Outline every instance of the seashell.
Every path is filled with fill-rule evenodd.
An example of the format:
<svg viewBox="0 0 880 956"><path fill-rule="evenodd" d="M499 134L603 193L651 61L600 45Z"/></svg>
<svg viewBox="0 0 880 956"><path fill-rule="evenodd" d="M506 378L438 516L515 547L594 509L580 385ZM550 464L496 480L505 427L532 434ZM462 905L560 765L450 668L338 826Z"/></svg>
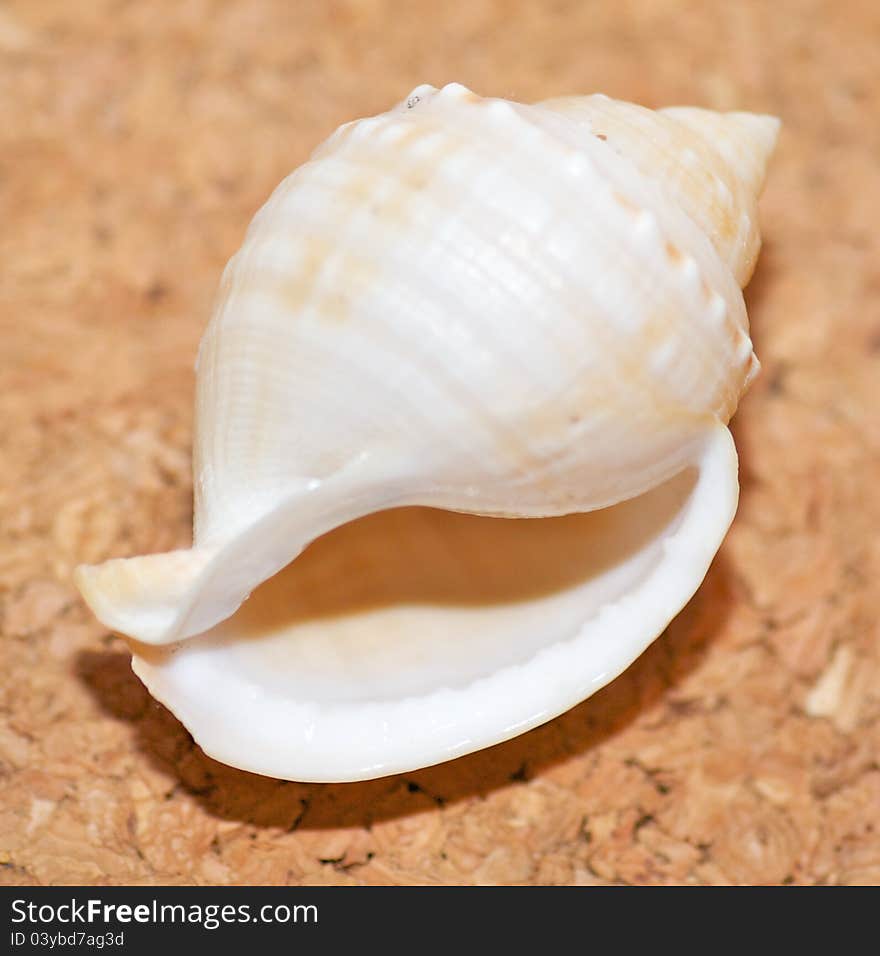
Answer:
<svg viewBox="0 0 880 956"><path fill-rule="evenodd" d="M190 549L79 568L77 584L100 621L130 638L135 671L213 757L238 767L291 780L359 780L432 764L508 739L563 712L613 679L656 638L697 589L734 516L738 493L736 452L727 424L756 368L742 294L760 247L756 205L779 124L773 117L682 108L653 111L600 96L569 97L528 105L479 96L456 83L439 90L424 85L387 113L345 124L275 190L229 263L197 361L194 543Z"/></svg>

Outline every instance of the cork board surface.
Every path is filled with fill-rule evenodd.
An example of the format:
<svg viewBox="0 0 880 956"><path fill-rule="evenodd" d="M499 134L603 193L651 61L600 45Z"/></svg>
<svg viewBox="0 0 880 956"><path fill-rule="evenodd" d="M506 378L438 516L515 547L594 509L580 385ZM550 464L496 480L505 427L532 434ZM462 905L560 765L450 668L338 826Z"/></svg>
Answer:
<svg viewBox="0 0 880 956"><path fill-rule="evenodd" d="M880 549L880 308L880 176L879 6L870 0L579 3L484 0L444 3L158 0L154 2L17 0L0 4L0 270L0 883L122 883L574 883L880 883ZM429 770L360 784L299 786L239 772L207 759L172 715L151 699L131 672L125 645L90 617L70 581L76 563L189 545L193 358L219 276L251 216L277 182L341 121L385 109L419 83L455 80L482 93L529 100L570 92L599 91L652 106L680 103L775 112L785 123L762 206L765 248L747 299L762 370L733 424L743 466L740 514L701 590L660 639L621 678L569 713L519 739Z"/></svg>

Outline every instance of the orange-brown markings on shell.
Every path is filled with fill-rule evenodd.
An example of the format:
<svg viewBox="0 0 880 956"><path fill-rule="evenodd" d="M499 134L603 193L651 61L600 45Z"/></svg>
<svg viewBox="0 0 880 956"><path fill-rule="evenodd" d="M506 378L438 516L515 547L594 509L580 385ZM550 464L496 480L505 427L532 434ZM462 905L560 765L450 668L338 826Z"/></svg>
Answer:
<svg viewBox="0 0 880 956"><path fill-rule="evenodd" d="M724 341L724 346L732 352L745 333L731 314L729 309L725 308L723 323Z"/></svg>
<svg viewBox="0 0 880 956"><path fill-rule="evenodd" d="M407 209L415 192L426 188L440 163L461 145L460 139L451 135L449 130L437 123L426 123L422 117L418 122L410 123L392 139L382 136L382 131L348 147L349 156L344 152L337 158L348 159L349 175L334 187L333 194L352 215L367 213L381 230L401 231L408 223ZM363 253L352 245L346 250L344 217L339 215L333 225L333 242L323 239L319 248L313 246L306 257L296 265L297 279L286 284L285 306L289 308L301 306L319 281L323 261L333 251L333 273L340 284L312 303L317 317L340 321L351 315L354 298L375 280L383 265L375 256L382 251L372 245ZM436 134L438 130L444 132L445 142L428 157L429 162L413 166L413 154L409 147L424 137ZM384 323L384 348L390 355L398 351L394 339L387 336L392 327ZM443 194L433 197L437 208L443 208ZM447 197L452 186L442 191ZM423 428L430 428L426 420Z"/></svg>
<svg viewBox="0 0 880 956"><path fill-rule="evenodd" d="M651 357L673 335L681 339L679 351L687 345L686 331L680 328L683 319L679 308L656 309L648 316L637 333L629 337L623 349L615 349L614 381L591 374L587 382L577 382L563 411L557 403L548 403L535 410L522 424L522 433L544 435L546 454L537 454L529 450L525 458L538 488L552 482L552 475L539 473L534 475L535 465L546 467L547 459L554 456L554 438L569 442L586 409L608 408L610 396L625 396L628 390L639 395L636 404L642 403L660 418L696 429L714 424L716 411L730 405L730 393L734 386L727 375L718 375L717 370L707 367L703 376L696 369L692 373L697 380L711 376L717 379L717 390L706 404L707 411L693 409L672 398L663 385L652 372ZM612 197L633 222L639 218L642 210L622 193L615 191ZM684 264L684 255L672 242L665 244L666 253L672 265ZM708 305L713 291L704 283L701 288ZM725 318L730 335L735 327L727 312ZM669 368L673 368L674 356L670 356Z"/></svg>
<svg viewBox="0 0 880 956"><path fill-rule="evenodd" d="M591 114L612 134L610 142L616 150L635 162L642 174L652 177L662 185L676 179L682 183L682 193L697 196L697 201L688 203L684 211L704 228L708 228L713 243L720 250L729 245L738 232L737 210L745 208L744 199L729 164L715 147L705 137L677 118L656 113L648 115L640 108L625 109L619 104L605 104L593 103ZM689 148L696 160L689 169L681 165L681 157ZM716 185L719 178L728 188L720 197ZM650 123L656 139L646 137L645 122Z"/></svg>
<svg viewBox="0 0 880 956"><path fill-rule="evenodd" d="M734 215L734 211L730 202L714 199L707 202L704 208L707 221L712 223L715 233L727 243L735 237L739 229L738 218Z"/></svg>
<svg viewBox="0 0 880 956"><path fill-rule="evenodd" d="M397 120L398 128L404 125L404 131L396 133L393 139L390 140L390 144L395 154L399 157L414 143L423 137L426 133L426 125L424 119L420 117L419 121L412 119L408 122L401 120Z"/></svg>
<svg viewBox="0 0 880 956"><path fill-rule="evenodd" d="M572 428L578 424L583 414L580 410L599 407L601 403L608 404L607 396L615 393L607 375L591 371L589 377L578 381L572 394L561 411L556 401L540 404L517 420L515 427L502 427L491 413L481 412L492 430L496 449L509 463L511 481L525 482L540 492L542 501L559 500L560 495L555 476L547 471L547 465L559 458L560 443L564 446L570 441ZM543 449L535 449L536 436L540 436Z"/></svg>
<svg viewBox="0 0 880 956"><path fill-rule="evenodd" d="M272 276L272 289L283 310L294 318L310 303L317 314L338 321L343 320L350 310L349 288L355 289L359 278L365 282L369 280L368 272L376 266L363 260L342 263L340 269L341 283L319 299L314 298L321 276L331 256L338 255L337 236L342 232L343 221L338 220L329 228L327 223L321 224L325 232L309 234L295 228L297 243L292 245L291 260L287 268ZM357 174L348 178L342 188L352 210L356 209L369 199L375 189L377 174L373 168L358 169ZM266 407L271 403L273 384L270 376L259 376L250 397L250 404L256 408ZM252 432L249 440L253 455L259 457L266 433L258 429ZM247 339L238 348L226 332L224 349L238 354L247 349ZM347 139L356 124L352 124L339 139ZM344 272L350 273L350 279L345 279ZM333 238L326 234L332 230Z"/></svg>
<svg viewBox="0 0 880 956"><path fill-rule="evenodd" d="M686 191L708 203L698 210L703 222L708 223L716 234L712 240L730 241L739 227L734 214L739 206L734 193L738 184L727 162L702 136L674 118L656 114L649 116L637 108L627 110L597 101L591 104L592 122L611 133L610 145L638 163L643 174L657 178L655 168L677 170ZM644 352L657 340L651 326L662 327L673 316L655 317L647 322L641 333L645 347L623 361L629 378L644 382ZM735 406L739 393L734 375L719 376L719 389L711 405L726 411ZM719 344L733 354L735 344L741 337L741 330L729 310L725 309L723 339ZM613 199L634 219L640 210L626 197L615 191ZM680 162L680 156L689 146L696 158L693 168L685 169ZM672 243L666 243L665 252L672 263L684 257ZM708 307L713 291L702 276L699 287ZM644 120L649 119L657 137L655 141L646 136ZM718 190L718 178L727 186L727 190ZM627 149L628 145L637 143L640 149ZM719 172L717 179L712 167Z"/></svg>
<svg viewBox="0 0 880 956"><path fill-rule="evenodd" d="M706 230L713 244L732 269L736 259L742 256L742 249L736 240L740 233L740 218L743 212L748 214L749 200L728 161L710 140L681 123L675 123L682 131L681 136L687 136L690 148L698 159L694 168L680 178L684 181L690 181L690 189L698 198L698 203L692 203L684 210ZM750 250L757 238L751 222L745 238L745 249ZM744 285L750 272L747 262L739 267L740 277Z"/></svg>
<svg viewBox="0 0 880 956"><path fill-rule="evenodd" d="M351 292L364 286L377 273L375 264L361 256L346 256L342 262L338 261L341 251L336 241L322 235L310 235L299 240L306 246L278 284L278 292L285 308L294 313L307 304L312 296L325 266L331 255L338 259L334 264L339 277L338 283L313 303L316 313L331 320L342 321L350 314ZM373 166L352 164L350 176L333 188L335 195L343 199L352 212L362 209L375 195L379 176ZM344 139L348 139L356 123L343 130L336 145L341 146ZM342 235L343 222L336 222L333 230L336 236Z"/></svg>
<svg viewBox="0 0 880 956"><path fill-rule="evenodd" d="M315 307L319 317L331 321L341 322L348 317L350 308L351 300L348 294L340 288L335 288L328 291L318 299Z"/></svg>
<svg viewBox="0 0 880 956"><path fill-rule="evenodd" d="M740 282L742 289L750 282L755 270L760 252L761 246L761 242L753 240L744 253L740 276Z"/></svg>
<svg viewBox="0 0 880 956"><path fill-rule="evenodd" d="M375 171L371 167L352 167L352 174L346 179L344 183L337 186L335 191L340 197L344 197L353 209L364 203L369 202L374 196L377 183L377 177Z"/></svg>
<svg viewBox="0 0 880 956"><path fill-rule="evenodd" d="M701 413L691 412L699 419L713 420L715 411L728 418L735 407L741 390L734 375L728 374L719 374L710 367L708 353L704 361L704 375L700 376L703 380L710 377L716 379L716 390L706 403L709 412ZM723 332L719 341L715 343L716 347L731 352L734 344L741 335L741 330L729 310L725 309L723 320ZM700 279L700 291L706 308L711 304L712 289L701 274ZM687 259L668 241L665 245L666 256L672 261L675 257L674 249L682 256L678 265L683 266ZM617 193L614 198L630 212L630 204L626 201L622 202L620 197ZM643 363L648 356L639 351L639 362ZM651 401L657 401L656 391L651 389ZM635 367L641 368L644 374L650 366L642 364ZM667 315L663 321L674 320L681 317ZM648 386L643 374L641 380ZM695 143L699 148L703 144Z"/></svg>
<svg viewBox="0 0 880 956"><path fill-rule="evenodd" d="M413 153L409 148L427 135L436 134L438 127L415 126L393 144L397 160L393 174L394 190L383 197L381 204L377 204L374 209L375 215L387 223L401 228L411 221L410 209L415 208L413 204L414 197L432 185L437 189L437 173L446 161L462 147L463 141L448 128L442 128L442 139L434 145L430 153L423 157ZM445 206L445 199L453 199L448 193L450 187L444 187L444 194L431 195L435 205L439 210Z"/></svg>
<svg viewBox="0 0 880 956"><path fill-rule="evenodd" d="M680 249L671 241L667 240L664 244L664 251L671 264L677 266L681 264L683 260L683 255Z"/></svg>
<svg viewBox="0 0 880 956"><path fill-rule="evenodd" d="M471 90L466 88L455 91L452 95L458 100L462 102L475 103L481 102L482 98ZM450 94L444 90L439 91L448 96Z"/></svg>
<svg viewBox="0 0 880 956"><path fill-rule="evenodd" d="M735 388L731 383L731 376L719 376L719 391L713 399L712 406L716 408L728 408L739 396L731 396ZM725 308L724 321L724 331L730 348L738 340L741 330L729 311ZM614 199L632 218L636 218L641 210L616 189L612 194ZM665 252L671 263L682 266L685 261L683 254L671 241L665 241L664 246ZM683 134L688 136L691 147L700 159L700 152L707 152L703 139L682 126ZM733 221L732 210L729 206L714 216L715 222L720 223L723 228L729 230ZM707 308L710 304L713 292L705 277L700 274L700 292ZM658 126L670 126L673 121L668 120L663 124L664 117L657 117ZM648 356L639 348L639 360L644 361ZM701 177L707 181L712 178L710 173ZM696 169L704 169L702 161L697 164ZM644 341L651 339L648 333ZM642 364L643 371L649 367ZM724 162L719 155L718 162ZM660 147L655 149L659 153Z"/></svg>
<svg viewBox="0 0 880 956"><path fill-rule="evenodd" d="M706 415L672 400L661 390L656 378L651 372L651 356L672 336L685 338L677 329L683 320L679 310L674 307L652 311L644 320L634 335L628 336L626 346L618 352L618 368L624 381L640 391L653 409L668 420L701 421ZM642 211L639 206L618 190L612 190L612 198L631 220L637 221ZM671 263L683 266L685 259L680 250L669 240L664 240L664 250Z"/></svg>
<svg viewBox="0 0 880 956"><path fill-rule="evenodd" d="M393 170L386 170L386 175L392 176L396 188L389 194L384 195L374 212L377 218L397 228L405 228L411 217L406 210L413 204L414 196L432 184L431 199L436 209L446 209L455 198L452 184L437 189L437 172L450 157L468 145L467 137L441 120L437 122L416 126L394 142L394 153L397 160ZM501 454L509 461L520 464L523 471L533 471L544 458L535 454L526 435L528 431L518 424L515 428L504 426L483 404L476 396L468 396L470 413L483 422ZM423 136L435 136L439 131L443 137L432 146L431 152L423 157L406 149ZM445 383L453 393L461 394L461 386L453 375ZM430 371L435 377L441 375L442 370L435 368ZM474 95L473 102L483 102L480 97Z"/></svg>
<svg viewBox="0 0 880 956"><path fill-rule="evenodd" d="M337 256L337 279L335 284L319 297L315 307L319 317L332 321L341 322L346 320L351 314L352 305L357 297L363 293L375 279L378 273L377 265L374 260L349 253L339 252Z"/></svg>
<svg viewBox="0 0 880 956"><path fill-rule="evenodd" d="M653 413L672 421L699 423L711 421L712 415L695 411L670 399L650 372L647 362L653 348L659 347L681 316L669 311L648 318L641 330L643 337L637 349L631 348L631 337L622 348L616 348L612 374L599 377L592 371L588 382L578 383L562 412L555 403L548 403L537 408L523 419L514 433L506 431L498 435L498 445L508 458L520 463L514 470L524 476L528 474L536 487L552 490L553 475L546 473L546 466L559 455L559 445L570 442L572 428L577 424L582 410L604 407L609 410L609 396L626 396L626 382L641 395L637 401L643 402ZM634 224L643 211L621 192L615 190L612 196ZM544 448L540 451L534 448L534 435L542 435ZM631 403L624 400L627 414L631 414ZM601 321L592 325L601 329Z"/></svg>
<svg viewBox="0 0 880 956"><path fill-rule="evenodd" d="M639 206L634 203L622 193L617 190L612 190L612 197L618 205L622 207L632 218L636 218L640 215L642 211Z"/></svg>
<svg viewBox="0 0 880 956"><path fill-rule="evenodd" d="M371 206L371 213L376 221L395 230L405 229L411 218L408 209L414 208L413 197L434 183L430 198L437 209L445 209L451 187L436 188L436 174L446 160L461 148L463 140L444 127L422 123L413 125L389 143L393 150L381 150L378 156L363 158L382 162L381 172L369 174L374 183L381 177L386 186L390 182L394 187L390 193L386 188L381 191L381 199L376 199ZM440 130L444 135L425 159L413 154L410 147L427 135L434 135ZM344 273L349 268L360 269L364 284L374 281L378 267L361 259L357 264L353 262L343 263L340 271ZM497 424L479 403L473 403L473 412L487 422L494 434L498 433ZM338 299L331 305L331 312L342 319L350 305L350 298L345 303ZM510 443L515 442L520 459L527 449L516 431L507 436ZM389 340L384 345L390 351L393 347ZM367 163L368 168L377 169L372 163ZM433 375L438 375L440 370L434 368Z"/></svg>
<svg viewBox="0 0 880 956"><path fill-rule="evenodd" d="M619 375L630 387L639 391L653 414L670 421L697 423L705 418L707 414L672 398L670 394L652 370L652 357L671 341L675 347L661 373L668 376L675 365L675 360L687 347L688 337L682 327L685 319L674 301L671 305L665 303L650 311L636 332L629 337L619 356ZM694 376L699 380L712 375L712 369L706 368L705 373ZM710 406L714 406L714 400L709 401Z"/></svg>
<svg viewBox="0 0 880 956"><path fill-rule="evenodd" d="M666 421L675 429L694 430L711 426L714 421L713 414L694 411L672 401L646 372L644 363L651 346L658 347L664 340L664 330L669 331L668 318L657 312L644 326L649 330L648 345L626 357L620 353L613 368L600 375L591 372L573 382L563 402L553 401L541 405L524 415L518 424L521 434L530 436L530 445L508 444L505 449L519 462L511 469L514 479L526 480L542 501L552 502L558 509L575 508L580 500L577 490L561 487L552 466L560 461L566 447L579 440L577 429L585 417L600 410L609 417L640 426L632 417L633 409L627 393L636 392L636 402L648 402L652 419ZM543 449L534 449L537 438ZM611 484L603 493L611 493Z"/></svg>
<svg viewBox="0 0 880 956"><path fill-rule="evenodd" d="M734 193L736 181L729 166L718 151L713 148L706 139L682 124L667 119L667 123L674 124L668 135L670 142L682 141L686 148L691 150L696 157L696 162L686 172L683 168L679 174L681 182L689 182L690 190L698 196L698 204L691 204L685 211L693 218L698 210L703 223L711 224L712 232L726 243L735 236L738 226L734 213L736 204ZM719 179L727 188L719 194L718 185ZM671 144L669 150L672 154Z"/></svg>
<svg viewBox="0 0 880 956"><path fill-rule="evenodd" d="M737 356L738 347L744 340L744 335L740 332L738 339L734 340L736 347L732 342L730 356L731 366L736 365L735 372L731 371L725 380L726 387L721 395L719 417L726 423L734 414L744 391L747 386L747 380L756 360L754 354L751 350L748 357L741 359Z"/></svg>
<svg viewBox="0 0 880 956"><path fill-rule="evenodd" d="M432 153L428 163L414 165L407 149L434 130L426 130L424 124L413 123L390 142L394 162L381 168L369 163L353 164L351 176L337 189L354 211L368 208L371 216L387 225L402 229L408 222L406 211L415 194L427 188L440 164L461 145L451 137L447 137L440 149ZM318 316L340 322L350 316L353 299L375 280L380 269L372 256L355 254L340 247L335 252L334 272L338 278L336 284L325 292L314 304ZM384 150L378 160L388 163L389 156ZM383 187L389 181L395 185L390 193ZM312 273L312 281L317 280L319 269Z"/></svg>
<svg viewBox="0 0 880 956"><path fill-rule="evenodd" d="M680 428L697 430L714 422L712 411L699 411L675 400L651 372L651 356L672 338L684 339L681 311L673 304L652 310L633 334L627 337L622 346L615 349L613 365L602 372L593 370L573 383L562 407L556 401L541 405L523 417L518 429L522 434L530 436L530 444L505 444L506 451L519 458L520 464L516 471L520 476L531 475L533 485L548 497L554 495L554 475L545 469L558 456L560 449L571 442L573 432L586 415L599 409L607 414L619 409L621 421L632 420L633 406L649 409L651 418L663 420ZM534 450L535 435L540 438L544 451ZM602 319L589 322L594 329L602 326Z"/></svg>
<svg viewBox="0 0 880 956"><path fill-rule="evenodd" d="M715 392L706 401L707 411L695 410L670 399L668 393L661 389L652 370L652 356L670 340L675 341L677 346L664 371L667 375L673 366L675 353L680 354L689 347L690 338L683 326L687 317L679 302L652 310L629 341L633 347L621 353L620 366L627 381L639 388L653 409L669 420L691 421L695 424L713 419L715 412L728 407L732 388L731 376L727 374L718 375L708 362L712 352L704 352L704 368L695 374L696 381L717 379ZM673 268L683 268L688 260L677 246L668 238L663 240L663 248ZM729 311L725 309L725 331L730 343L719 343L731 348L740 331L730 317ZM699 278L703 310L708 309L714 293L701 272ZM619 197L614 195L629 213L629 203L621 203Z"/></svg>
<svg viewBox="0 0 880 956"><path fill-rule="evenodd" d="M333 247L331 242L327 237L314 235L301 237L301 250L287 272L280 277L277 284L277 293L285 309L291 313L297 313L307 304L320 274Z"/></svg>

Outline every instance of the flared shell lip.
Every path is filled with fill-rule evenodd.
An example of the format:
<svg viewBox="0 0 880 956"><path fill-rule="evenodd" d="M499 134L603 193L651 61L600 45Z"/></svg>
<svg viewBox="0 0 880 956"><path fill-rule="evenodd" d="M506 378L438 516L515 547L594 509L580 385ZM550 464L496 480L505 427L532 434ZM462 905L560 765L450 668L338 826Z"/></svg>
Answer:
<svg viewBox="0 0 880 956"><path fill-rule="evenodd" d="M524 663L505 668L461 688L443 688L425 696L348 704L290 700L270 691L204 655L132 644L134 669L153 695L175 712L208 755L229 765L264 775L303 782L341 782L369 779L437 764L504 741L552 719L593 694L624 671L664 629L698 589L732 521L738 501L737 455L729 429L720 425L711 432L698 463L698 478L684 507L680 526L663 541L664 554L657 568L618 602L606 605L586 621L571 638L546 647Z"/></svg>

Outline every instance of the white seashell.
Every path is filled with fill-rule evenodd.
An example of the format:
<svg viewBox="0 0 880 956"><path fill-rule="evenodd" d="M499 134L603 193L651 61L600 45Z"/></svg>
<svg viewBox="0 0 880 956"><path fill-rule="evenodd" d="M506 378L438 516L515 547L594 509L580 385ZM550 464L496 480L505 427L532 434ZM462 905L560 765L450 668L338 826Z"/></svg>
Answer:
<svg viewBox="0 0 880 956"><path fill-rule="evenodd" d="M153 693L179 716L208 754L237 767L289 779L327 781L363 779L435 763L512 737L565 711L615 677L660 633L698 587L733 518L738 493L736 453L726 425L756 367L740 287L750 276L759 246L756 203L779 124L771 117L690 109L652 111L599 96L564 98L530 106L479 97L456 83L441 90L423 86L386 114L344 125L280 186L252 222L243 246L228 264L198 359L194 543L192 549L78 568L78 585L98 618L132 639L135 670ZM337 527L288 568L276 574L315 539ZM542 521L505 521L473 515L548 518ZM248 593L277 573L236 613Z"/></svg>

